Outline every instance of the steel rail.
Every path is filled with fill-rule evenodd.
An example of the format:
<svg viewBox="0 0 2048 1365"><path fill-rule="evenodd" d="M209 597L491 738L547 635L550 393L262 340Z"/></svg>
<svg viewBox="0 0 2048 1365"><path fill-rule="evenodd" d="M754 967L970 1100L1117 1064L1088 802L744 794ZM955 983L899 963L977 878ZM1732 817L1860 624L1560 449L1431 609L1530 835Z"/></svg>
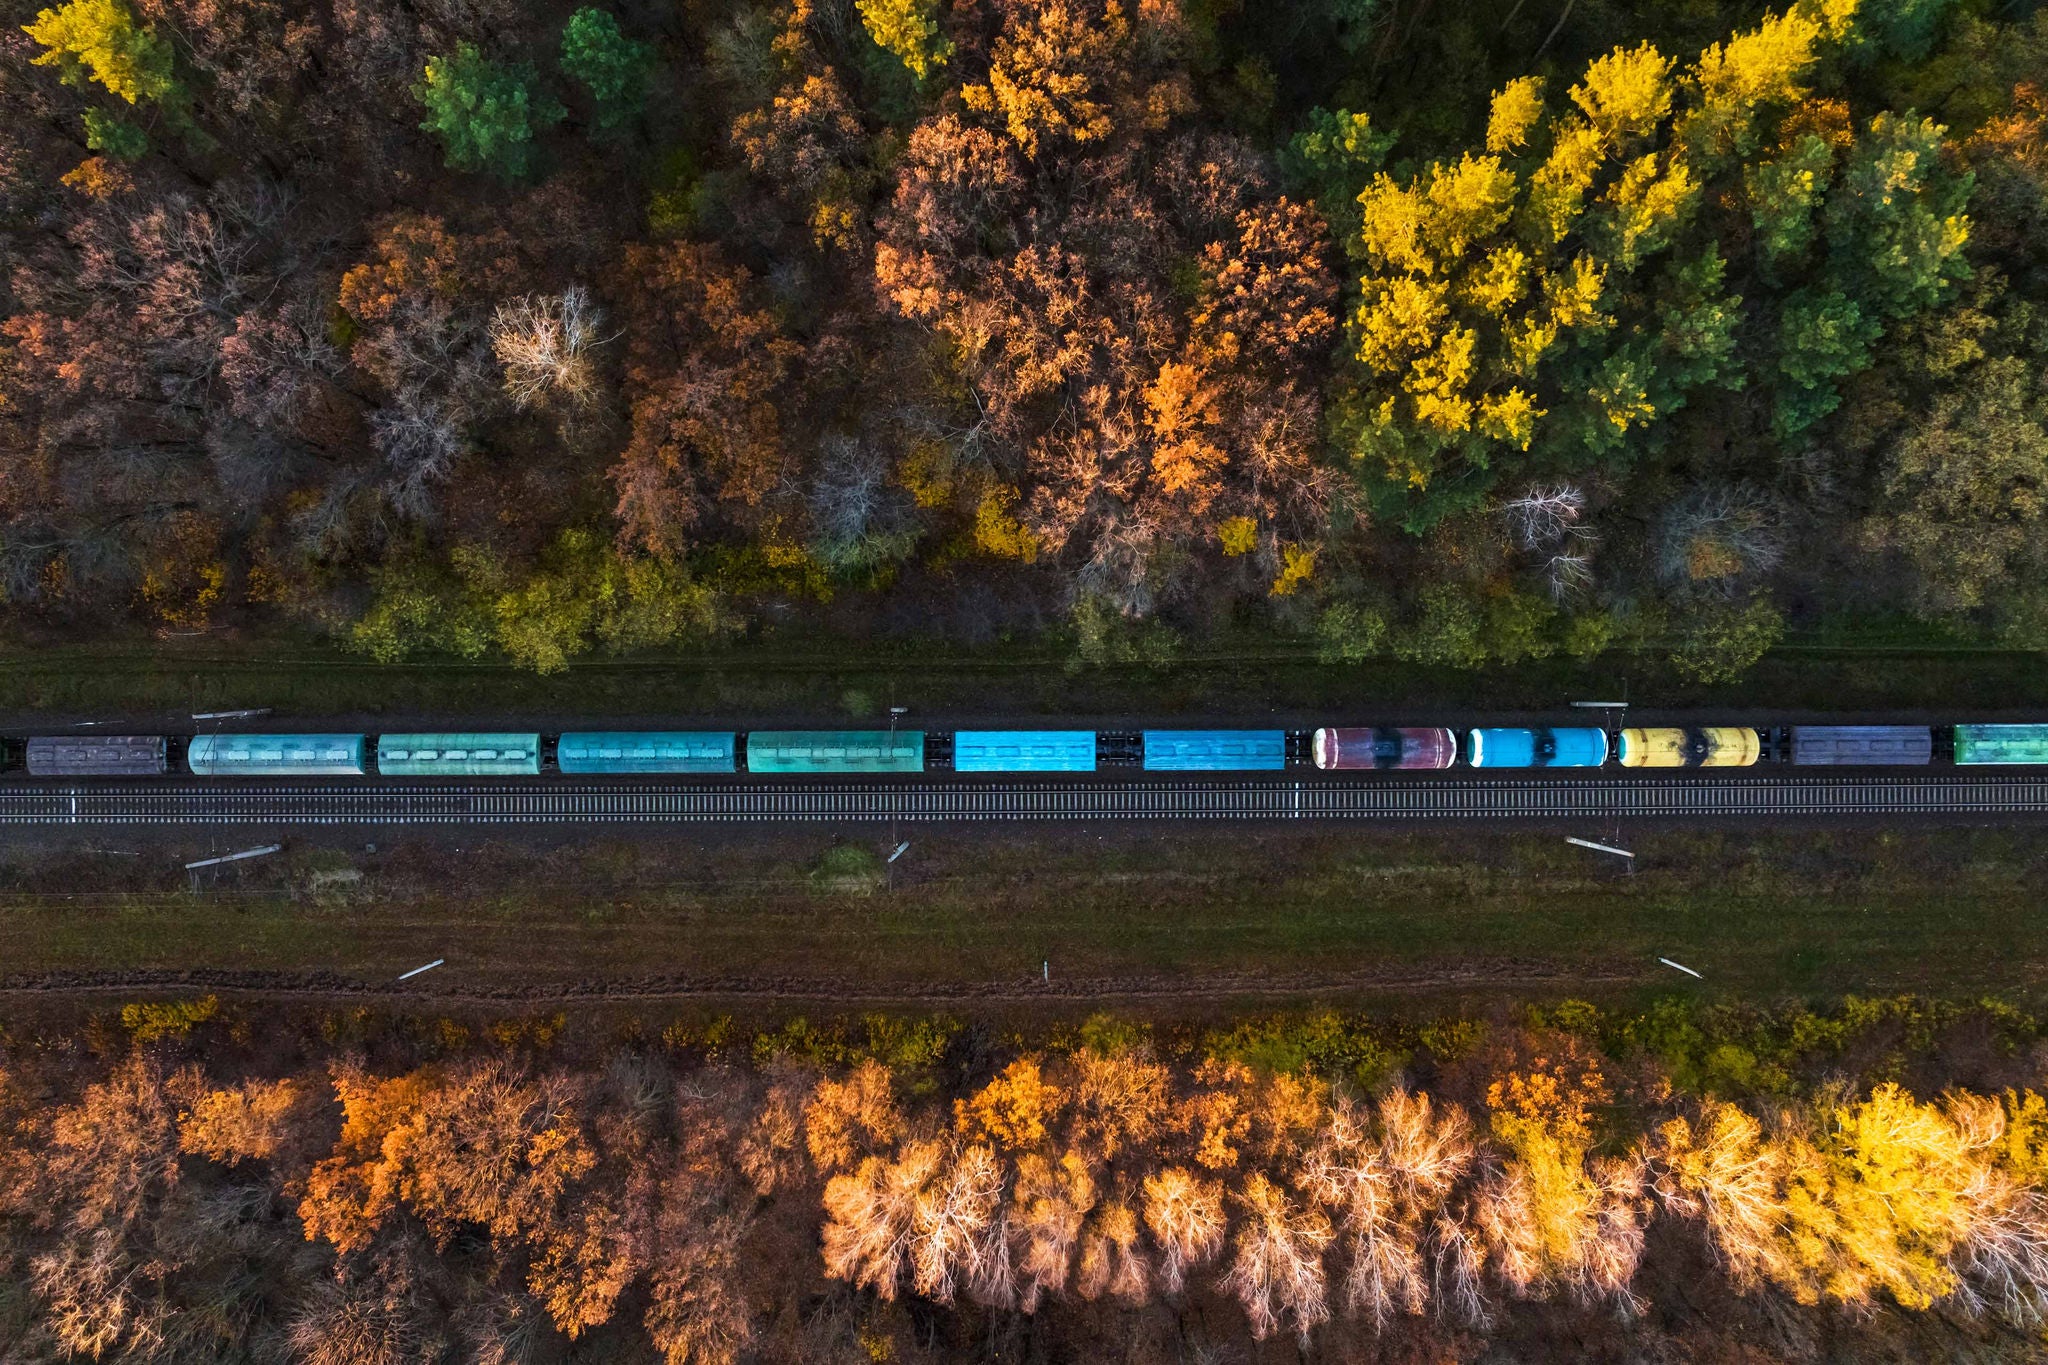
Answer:
<svg viewBox="0 0 2048 1365"><path fill-rule="evenodd" d="M1427 778L1380 776L1290 780L1106 781L578 781L312 784L0 784L0 826L331 826L691 823L940 822L1139 820L1265 821L1598 820L1828 816L2048 815L2048 775L1887 773L1689 778L1621 775Z"/></svg>

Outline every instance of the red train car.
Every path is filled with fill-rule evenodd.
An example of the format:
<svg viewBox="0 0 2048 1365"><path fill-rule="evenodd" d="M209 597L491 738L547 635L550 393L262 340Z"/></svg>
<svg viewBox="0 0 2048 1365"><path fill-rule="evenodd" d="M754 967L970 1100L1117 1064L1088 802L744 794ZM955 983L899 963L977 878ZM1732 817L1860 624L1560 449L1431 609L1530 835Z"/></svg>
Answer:
<svg viewBox="0 0 2048 1365"><path fill-rule="evenodd" d="M1313 738L1313 755L1316 768L1328 770L1359 769L1440 769L1450 767L1456 760L1458 749L1457 738L1451 730L1438 727L1359 727L1316 729Z"/></svg>

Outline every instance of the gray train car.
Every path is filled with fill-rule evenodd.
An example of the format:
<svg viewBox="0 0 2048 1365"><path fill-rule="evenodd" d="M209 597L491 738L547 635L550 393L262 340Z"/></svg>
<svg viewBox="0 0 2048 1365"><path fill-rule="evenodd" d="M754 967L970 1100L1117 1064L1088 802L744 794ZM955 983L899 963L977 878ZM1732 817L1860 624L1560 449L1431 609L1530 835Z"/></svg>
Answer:
<svg viewBox="0 0 2048 1365"><path fill-rule="evenodd" d="M27 739L24 767L30 775L40 777L118 776L123 777L159 776L168 771L166 736L116 735L87 736L38 736Z"/></svg>
<svg viewBox="0 0 2048 1365"><path fill-rule="evenodd" d="M1796 766L1923 766L1931 763L1933 755L1933 732L1928 726L1861 725L1857 726L1791 726L1791 761Z"/></svg>

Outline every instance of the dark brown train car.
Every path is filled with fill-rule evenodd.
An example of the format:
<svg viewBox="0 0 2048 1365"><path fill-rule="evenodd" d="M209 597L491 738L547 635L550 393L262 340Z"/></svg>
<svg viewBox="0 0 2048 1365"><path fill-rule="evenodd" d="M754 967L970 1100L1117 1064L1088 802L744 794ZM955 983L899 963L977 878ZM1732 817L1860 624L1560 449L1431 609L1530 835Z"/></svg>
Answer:
<svg viewBox="0 0 2048 1365"><path fill-rule="evenodd" d="M155 776L167 772L167 739L162 736L34 736L27 741L26 766L30 775L41 777L123 776Z"/></svg>
<svg viewBox="0 0 2048 1365"><path fill-rule="evenodd" d="M1321 769L1438 769L1450 767L1456 760L1458 745L1453 731L1438 727L1318 728L1313 737L1314 764Z"/></svg>

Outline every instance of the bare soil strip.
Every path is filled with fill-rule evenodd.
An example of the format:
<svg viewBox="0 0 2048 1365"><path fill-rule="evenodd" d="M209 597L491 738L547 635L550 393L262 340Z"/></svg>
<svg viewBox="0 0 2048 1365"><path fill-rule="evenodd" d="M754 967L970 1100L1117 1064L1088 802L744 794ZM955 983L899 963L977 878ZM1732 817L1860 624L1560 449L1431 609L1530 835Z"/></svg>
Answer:
<svg viewBox="0 0 2048 1365"><path fill-rule="evenodd" d="M262 998L401 999L415 1003L553 1003L731 999L821 1001L845 1004L1115 1001L1172 998L1284 998L1380 991L1419 992L1495 987L1617 985L1645 979L1649 973L1635 965L1569 966L1532 960L1499 959L1443 964L1398 964L1340 973L1206 974L888 983L884 985L827 977L641 976L602 980L474 987L368 981L322 972L139 969L98 972L48 972L0 978L0 998L203 990Z"/></svg>

